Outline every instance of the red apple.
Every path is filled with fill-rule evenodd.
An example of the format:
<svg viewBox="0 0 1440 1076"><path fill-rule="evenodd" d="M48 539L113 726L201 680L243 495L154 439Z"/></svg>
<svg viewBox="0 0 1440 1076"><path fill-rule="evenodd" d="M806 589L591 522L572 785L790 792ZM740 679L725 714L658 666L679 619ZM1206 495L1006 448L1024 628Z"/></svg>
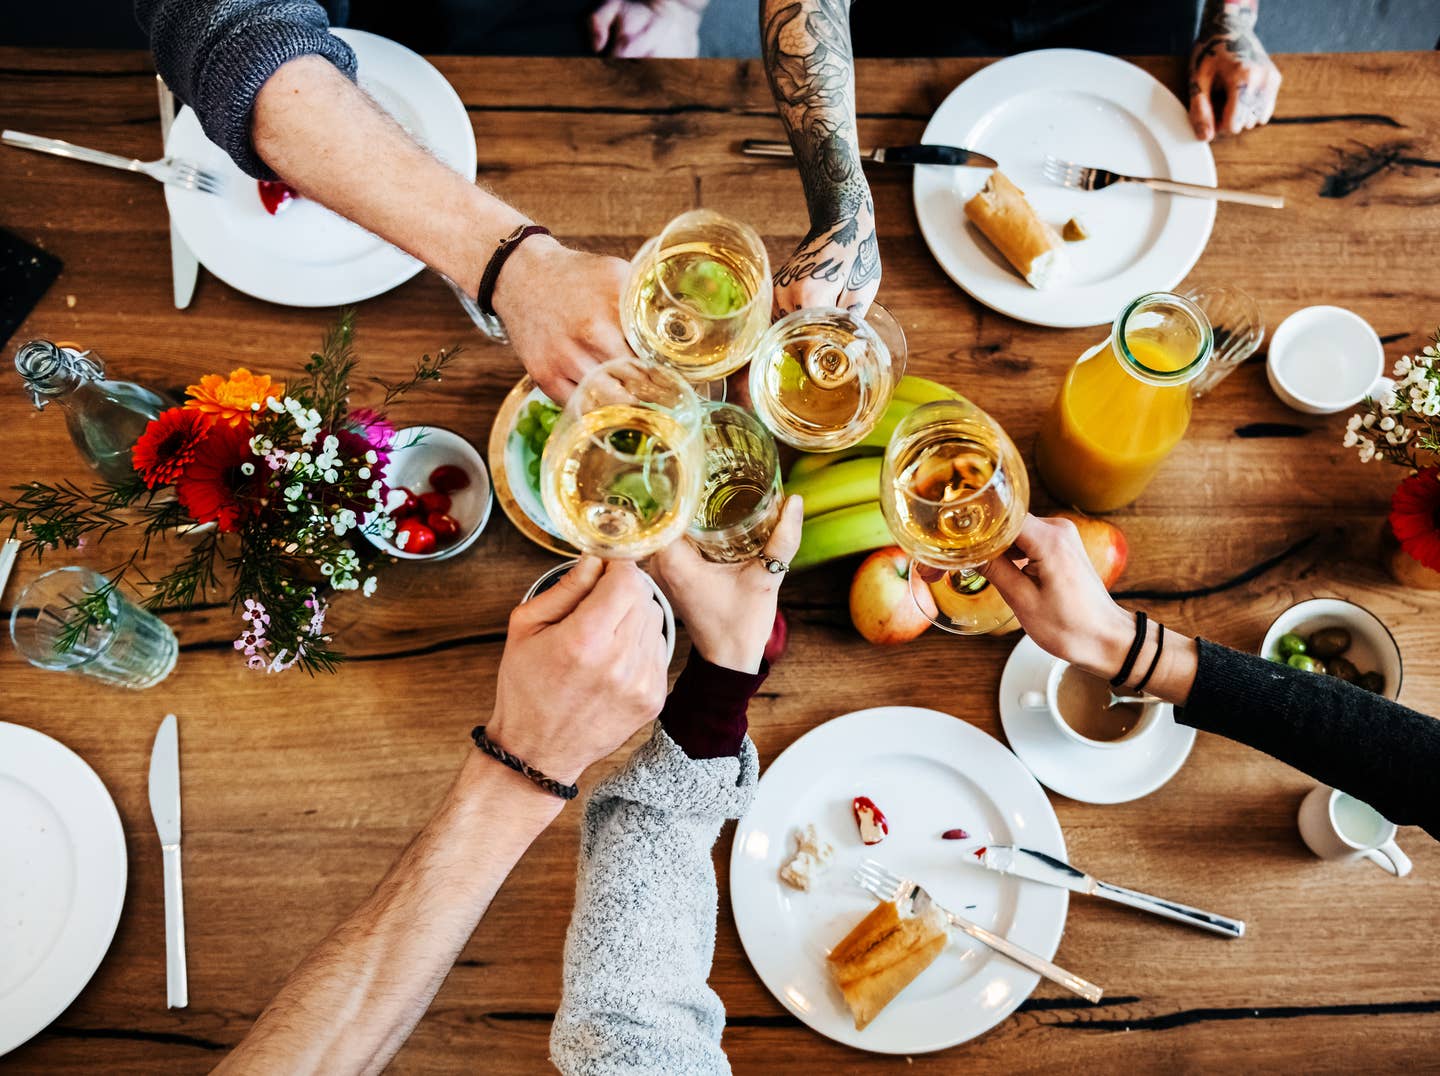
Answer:
<svg viewBox="0 0 1440 1076"><path fill-rule="evenodd" d="M1128 542L1123 532L1113 524L1075 511L1067 510L1055 513L1052 518L1066 518L1075 524L1089 559L1107 589L1112 589L1122 575L1128 560Z"/></svg>
<svg viewBox="0 0 1440 1076"><path fill-rule="evenodd" d="M774 665L784 654L788 646L788 623L783 612L777 609L772 626L772 632L765 646L763 654L765 660Z"/></svg>
<svg viewBox="0 0 1440 1076"><path fill-rule="evenodd" d="M860 564L852 581L849 600L851 619L860 634L873 644L888 645L906 642L919 637L931 624L912 595L909 579L909 556L896 545L875 551ZM930 614L934 615L933 602L926 587L917 592L933 605Z"/></svg>

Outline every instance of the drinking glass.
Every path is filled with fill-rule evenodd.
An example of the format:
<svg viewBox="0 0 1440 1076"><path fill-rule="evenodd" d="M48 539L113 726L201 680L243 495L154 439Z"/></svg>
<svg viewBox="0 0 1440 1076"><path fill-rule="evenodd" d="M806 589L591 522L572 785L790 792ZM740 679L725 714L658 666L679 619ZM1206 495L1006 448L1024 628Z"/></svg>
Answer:
<svg viewBox="0 0 1440 1076"><path fill-rule="evenodd" d="M768 256L759 235L748 225L711 210L691 210L673 219L635 255L621 302L620 317L626 338L636 355L673 367L693 383L717 382L747 363L770 321L772 293Z"/></svg>
<svg viewBox="0 0 1440 1076"><path fill-rule="evenodd" d="M73 566L56 569L41 575L19 594L10 619L10 633L17 650L32 664L42 669L82 673L113 685L136 689L150 688L165 679L174 668L179 648L173 632L158 617L126 600L108 579L86 568ZM99 616L81 631L77 614L81 603L98 606Z"/></svg>
<svg viewBox="0 0 1440 1076"><path fill-rule="evenodd" d="M966 399L936 401L916 408L898 423L885 452L880 483L880 505L895 541L911 556L910 587L917 604L934 625L957 634L980 634L1005 626L1014 615L977 569L1006 552L1020 531L1028 508L1028 476L1015 444L989 415Z"/></svg>
<svg viewBox="0 0 1440 1076"><path fill-rule="evenodd" d="M752 558L762 551L779 520L783 496L778 449L772 436L749 412L730 404L706 404L704 428L704 475L698 507L687 533L690 540L707 560L732 564Z"/></svg>
<svg viewBox="0 0 1440 1076"><path fill-rule="evenodd" d="M615 559L643 559L681 536L695 514L703 476L702 404L685 379L671 369L629 356L603 363L582 378L556 422L541 456L541 496L547 514L565 539L584 552Z"/></svg>
<svg viewBox="0 0 1440 1076"><path fill-rule="evenodd" d="M1182 294L1197 306L1210 322L1213 339L1212 353L1209 363L1190 383L1191 396L1198 399L1210 391L1255 353L1265 338L1265 329L1258 303L1253 297L1238 287L1222 284L1198 284Z"/></svg>
<svg viewBox="0 0 1440 1076"><path fill-rule="evenodd" d="M781 440L805 451L834 451L857 444L873 432L882 417L905 370L905 339L898 323L882 306L873 303L864 319L841 308L821 307L800 309L774 323L760 342L751 364L749 387L752 403L760 419Z"/></svg>

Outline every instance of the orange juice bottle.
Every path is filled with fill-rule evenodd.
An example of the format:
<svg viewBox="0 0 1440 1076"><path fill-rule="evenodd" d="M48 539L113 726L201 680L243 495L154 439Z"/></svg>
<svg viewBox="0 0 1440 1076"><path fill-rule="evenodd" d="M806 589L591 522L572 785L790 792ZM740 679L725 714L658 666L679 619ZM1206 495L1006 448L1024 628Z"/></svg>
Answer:
<svg viewBox="0 0 1440 1076"><path fill-rule="evenodd" d="M1207 366L1212 348L1212 330L1204 313L1187 298L1167 293L1149 293L1135 300L1117 317L1109 339L1082 354L1070 370L1039 433L1036 448L1036 463L1040 478L1055 498L1087 512L1106 512L1123 507L1139 497L1188 428L1193 398L1188 384Z"/></svg>

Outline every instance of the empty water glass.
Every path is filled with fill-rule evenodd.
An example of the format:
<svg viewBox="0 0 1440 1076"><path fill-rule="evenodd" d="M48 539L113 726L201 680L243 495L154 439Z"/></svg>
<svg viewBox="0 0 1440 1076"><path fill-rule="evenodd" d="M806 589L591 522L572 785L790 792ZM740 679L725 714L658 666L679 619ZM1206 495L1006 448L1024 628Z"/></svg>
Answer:
<svg viewBox="0 0 1440 1076"><path fill-rule="evenodd" d="M1211 285L1201 283L1182 293L1206 314L1212 327L1213 349L1209 365L1190 382L1193 397L1198 398L1206 394L1256 352L1266 336L1257 301L1240 288L1229 285Z"/></svg>

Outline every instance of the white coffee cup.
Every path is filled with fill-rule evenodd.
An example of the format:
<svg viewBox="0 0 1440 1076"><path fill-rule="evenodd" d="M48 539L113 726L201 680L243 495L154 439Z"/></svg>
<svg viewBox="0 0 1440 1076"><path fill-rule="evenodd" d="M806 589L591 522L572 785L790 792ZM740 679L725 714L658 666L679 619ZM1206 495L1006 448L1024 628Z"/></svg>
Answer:
<svg viewBox="0 0 1440 1076"><path fill-rule="evenodd" d="M1047 713L1062 734L1074 742L1093 748L1111 749L1130 745L1153 730L1157 724L1161 703L1157 701L1143 706L1140 717L1130 731L1120 738L1112 740L1097 740L1082 735L1066 722L1060 711L1058 694L1061 681L1070 664L1062 659L1054 659L1048 675L1044 692L1027 690L1020 698L1020 706L1029 711Z"/></svg>
<svg viewBox="0 0 1440 1076"><path fill-rule="evenodd" d="M1352 408L1368 397L1377 398L1394 386L1384 375L1384 350L1378 334L1363 318L1349 310L1333 306L1316 306L1300 309L1281 322L1272 335L1268 351L1267 376L1276 395L1292 409L1311 414L1332 414Z"/></svg>
<svg viewBox="0 0 1440 1076"><path fill-rule="evenodd" d="M1411 861L1395 842L1397 827L1364 802L1328 786L1319 785L1306 795L1299 810L1298 823L1302 838L1311 851L1322 859L1337 861L1370 860L1397 877L1406 876L1412 869Z"/></svg>

